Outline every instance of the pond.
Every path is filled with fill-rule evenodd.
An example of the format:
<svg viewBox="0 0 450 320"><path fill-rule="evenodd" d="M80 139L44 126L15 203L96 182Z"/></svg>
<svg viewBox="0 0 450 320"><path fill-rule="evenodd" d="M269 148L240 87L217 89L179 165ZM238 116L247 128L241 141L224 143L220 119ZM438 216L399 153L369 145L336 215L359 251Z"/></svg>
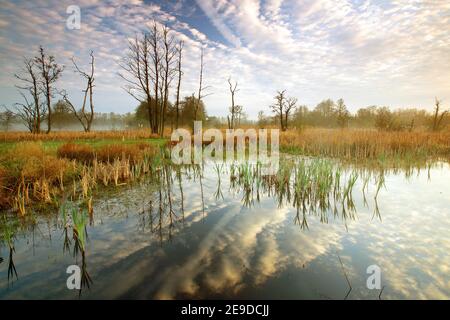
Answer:
<svg viewBox="0 0 450 320"><path fill-rule="evenodd" d="M70 226L70 214L58 212L36 216L32 223L10 217L1 221L2 241L0 251L0 299L142 299L212 298L251 299L450 299L450 164L438 162L421 169L397 170L377 170L341 165L327 160L291 159L281 166L278 176L260 176L258 166L205 163L202 167L162 167L149 178L95 198L92 211L86 221L76 218ZM66 283L68 276L67 267L78 264L82 271L82 286L80 290L68 290ZM378 265L381 274L381 288L367 288L368 266ZM76 211L78 202L66 205Z"/></svg>

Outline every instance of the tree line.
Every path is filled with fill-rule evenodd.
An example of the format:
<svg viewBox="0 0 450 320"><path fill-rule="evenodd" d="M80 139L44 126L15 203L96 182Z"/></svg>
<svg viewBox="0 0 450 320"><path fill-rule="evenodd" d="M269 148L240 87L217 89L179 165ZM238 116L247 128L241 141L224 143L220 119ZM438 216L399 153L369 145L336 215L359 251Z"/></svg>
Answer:
<svg viewBox="0 0 450 320"><path fill-rule="evenodd" d="M352 127L369 128L375 128L380 130L393 131L406 130L411 131L417 128L427 128L433 131L438 131L446 126L450 126L449 110L442 110L442 101L436 98L434 105L434 110L431 112L421 109L411 108L392 111L389 107L369 106L358 109L355 114L351 114L342 98L337 100L336 102L331 99L323 100L311 109L304 105L298 105L298 98L287 96L286 90L278 91L274 98L275 103L269 106L273 116L265 115L263 111L259 111L257 123L260 127L271 125L276 125L283 131L287 130L290 125L297 128L308 126L313 127L340 128Z"/></svg>

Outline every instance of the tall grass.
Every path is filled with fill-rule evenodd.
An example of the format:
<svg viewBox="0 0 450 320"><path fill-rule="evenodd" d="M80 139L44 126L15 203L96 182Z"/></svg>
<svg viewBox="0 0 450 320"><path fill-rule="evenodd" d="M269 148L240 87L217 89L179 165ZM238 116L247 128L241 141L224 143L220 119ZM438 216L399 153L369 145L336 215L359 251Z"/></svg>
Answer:
<svg viewBox="0 0 450 320"><path fill-rule="evenodd" d="M246 206L251 206L255 200L259 201L262 194L276 199L279 207L290 204L298 210L294 222L303 227L308 228L306 215L312 214L320 216L320 222L327 222L330 212L335 217L340 217L345 221L355 218L356 210L353 198L353 193L356 183L361 176L358 168L350 168L344 169L338 162L325 159L282 160L277 173L273 175L262 175L259 165L245 163L237 165L233 164L230 168L230 188L234 191L243 195L242 203ZM379 177L373 177L376 183ZM368 184L369 175L366 179Z"/></svg>
<svg viewBox="0 0 450 320"><path fill-rule="evenodd" d="M280 151L284 152L314 156L322 156L338 158L350 160L368 160L387 161L394 160L405 161L419 159L440 157L450 159L450 131L443 132L385 132L372 130L354 129L321 129L309 128L300 131L296 130L289 130L280 134Z"/></svg>
<svg viewBox="0 0 450 320"><path fill-rule="evenodd" d="M158 138L161 136L155 134L151 134L148 129L134 130L106 131L81 132L67 131L58 131L47 134L33 134L26 132L0 132L0 142L36 141L45 141L68 140L75 140L108 139L135 139ZM170 132L165 132L166 137Z"/></svg>
<svg viewBox="0 0 450 320"><path fill-rule="evenodd" d="M138 179L151 170L152 162L158 155L158 149L152 145L145 143L129 145L105 145L95 149L87 145L69 143L61 146L55 156L44 149L42 142L32 142L28 141L18 143L5 155L0 158L2 165L0 169L0 206L6 209L13 208L22 216L26 215L28 206L35 203L56 204L59 197L72 190L71 198L78 197L85 200L89 211L92 204L92 194L99 184L106 186L113 185L117 186ZM66 188L71 184L72 188Z"/></svg>

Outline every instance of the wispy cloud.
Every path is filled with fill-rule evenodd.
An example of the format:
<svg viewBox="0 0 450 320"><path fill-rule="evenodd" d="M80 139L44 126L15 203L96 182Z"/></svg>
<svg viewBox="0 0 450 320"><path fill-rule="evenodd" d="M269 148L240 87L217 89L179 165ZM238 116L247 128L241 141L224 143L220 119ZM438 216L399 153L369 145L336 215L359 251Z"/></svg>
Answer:
<svg viewBox="0 0 450 320"><path fill-rule="evenodd" d="M0 92L6 105L18 98L13 87L14 77L22 57L32 55L40 44L46 46L59 62L69 66L60 84L76 94L80 92L78 80L70 70L70 57L74 56L87 63L88 51L93 49L98 56L97 90L100 94L96 104L101 111L127 112L134 108L135 102L120 88L123 84L117 74L119 68L117 62L126 52L127 38L144 29L152 19L168 24L178 39L186 41L183 93L187 95L195 91L198 77L200 46L205 46L205 80L211 87L212 95L205 98L209 114L226 114L229 102L226 80L230 75L238 81L242 88L237 98L251 116L270 105L274 90L285 88L290 94L298 97L302 103L312 106L322 99L343 97L352 110L370 104L405 106L431 107L434 96L440 96L446 101L450 101L450 32L450 4L444 0L413 1L401 0L388 2L337 0L219 0L176 1L168 5L162 2L145 2L138 0L78 1L82 15L82 30L69 30L65 27L66 9L72 1L12 1L0 0ZM196 12L202 12L207 21L200 21ZM213 34L220 34L222 38L216 38Z"/></svg>

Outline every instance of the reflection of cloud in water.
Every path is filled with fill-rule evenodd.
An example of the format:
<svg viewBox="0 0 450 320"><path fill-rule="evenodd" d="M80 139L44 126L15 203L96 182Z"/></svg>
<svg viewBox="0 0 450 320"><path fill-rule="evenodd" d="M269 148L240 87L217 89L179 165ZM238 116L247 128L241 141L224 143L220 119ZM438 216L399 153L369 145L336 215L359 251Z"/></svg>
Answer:
<svg viewBox="0 0 450 320"><path fill-rule="evenodd" d="M322 229L318 229L313 233L316 238L297 229L293 233L289 233L287 241L281 249L276 235L292 222L288 208L275 209L269 200L255 210L249 211L240 211L240 205L229 208L227 214L222 216L219 221L202 241L198 248L181 266L178 265L165 272L170 275L156 295L157 298L175 298L179 293L191 295L196 295L209 292L218 293L232 292L236 293L247 285L256 286L263 284L268 278L285 269L286 265L293 263L299 267L314 259L319 255L325 253L330 245L337 242L338 236ZM244 281L245 276L251 279L251 283Z"/></svg>
<svg viewBox="0 0 450 320"><path fill-rule="evenodd" d="M448 184L448 175L443 175L441 171L432 170L432 180L428 181L425 172L419 176L411 178L406 184L401 175L391 175L386 178L387 190L383 190L379 197L379 204L383 211L383 223L374 221L367 223L371 213L363 214L365 218L352 224L347 238L364 249L363 252L372 263L380 266L382 271L382 278L386 287L383 293L383 298L434 299L444 299L450 297L450 279L449 275L450 257L450 238L449 234L450 226L450 198ZM355 255L353 259L354 263L362 258ZM416 193L420 196L413 197Z"/></svg>
<svg viewBox="0 0 450 320"><path fill-rule="evenodd" d="M382 271L383 298L448 298L450 294L450 243L448 233L450 229L449 208L448 168L432 171L432 179L428 182L426 171L405 181L403 174L386 176L386 189L381 190L378 200L382 216L382 222L372 217L372 209L363 208L361 196L355 190L355 200L358 209L357 220L349 223L347 232L339 218L329 218L329 224L321 224L319 216L307 215L309 230L302 230L294 223L295 209L290 206L278 209L274 199L263 198L262 202L251 208L241 208L242 194L230 193L228 181L222 180L224 201L214 201L214 174L204 176L205 210L203 214L198 180L184 181L185 209L184 222L179 222L172 232L173 240L160 244L156 235L140 225L143 214L138 214L149 195L133 189L125 190L115 199L95 202L95 227L88 227L87 264L94 283L88 296L112 298L122 297L163 298L190 297L234 297L245 291L250 296L264 290L263 297L276 297L277 293L269 285L291 273L293 286L287 297L303 297L298 286L311 290L328 290L328 280L336 280L336 288L322 293L334 297L341 297L346 285L336 253L340 254L354 289L349 298L376 297L378 293L365 289L366 269L369 264L378 264ZM10 293L1 292L3 297L20 297L26 295L25 291L30 290L46 297L71 294L58 287L51 287L43 292L38 289L64 280L64 267L73 262L70 253L61 258L62 245L59 241L61 230L51 227L52 243L45 237L37 238L36 255L32 255L30 245L18 238L16 260L20 279ZM174 192L174 203L180 204L179 194ZM299 281L310 277L312 285ZM326 284L320 283L315 277L323 278ZM372 199L374 191L372 187L368 198ZM360 180L354 189L361 190ZM4 279L0 279L0 284L5 284Z"/></svg>

